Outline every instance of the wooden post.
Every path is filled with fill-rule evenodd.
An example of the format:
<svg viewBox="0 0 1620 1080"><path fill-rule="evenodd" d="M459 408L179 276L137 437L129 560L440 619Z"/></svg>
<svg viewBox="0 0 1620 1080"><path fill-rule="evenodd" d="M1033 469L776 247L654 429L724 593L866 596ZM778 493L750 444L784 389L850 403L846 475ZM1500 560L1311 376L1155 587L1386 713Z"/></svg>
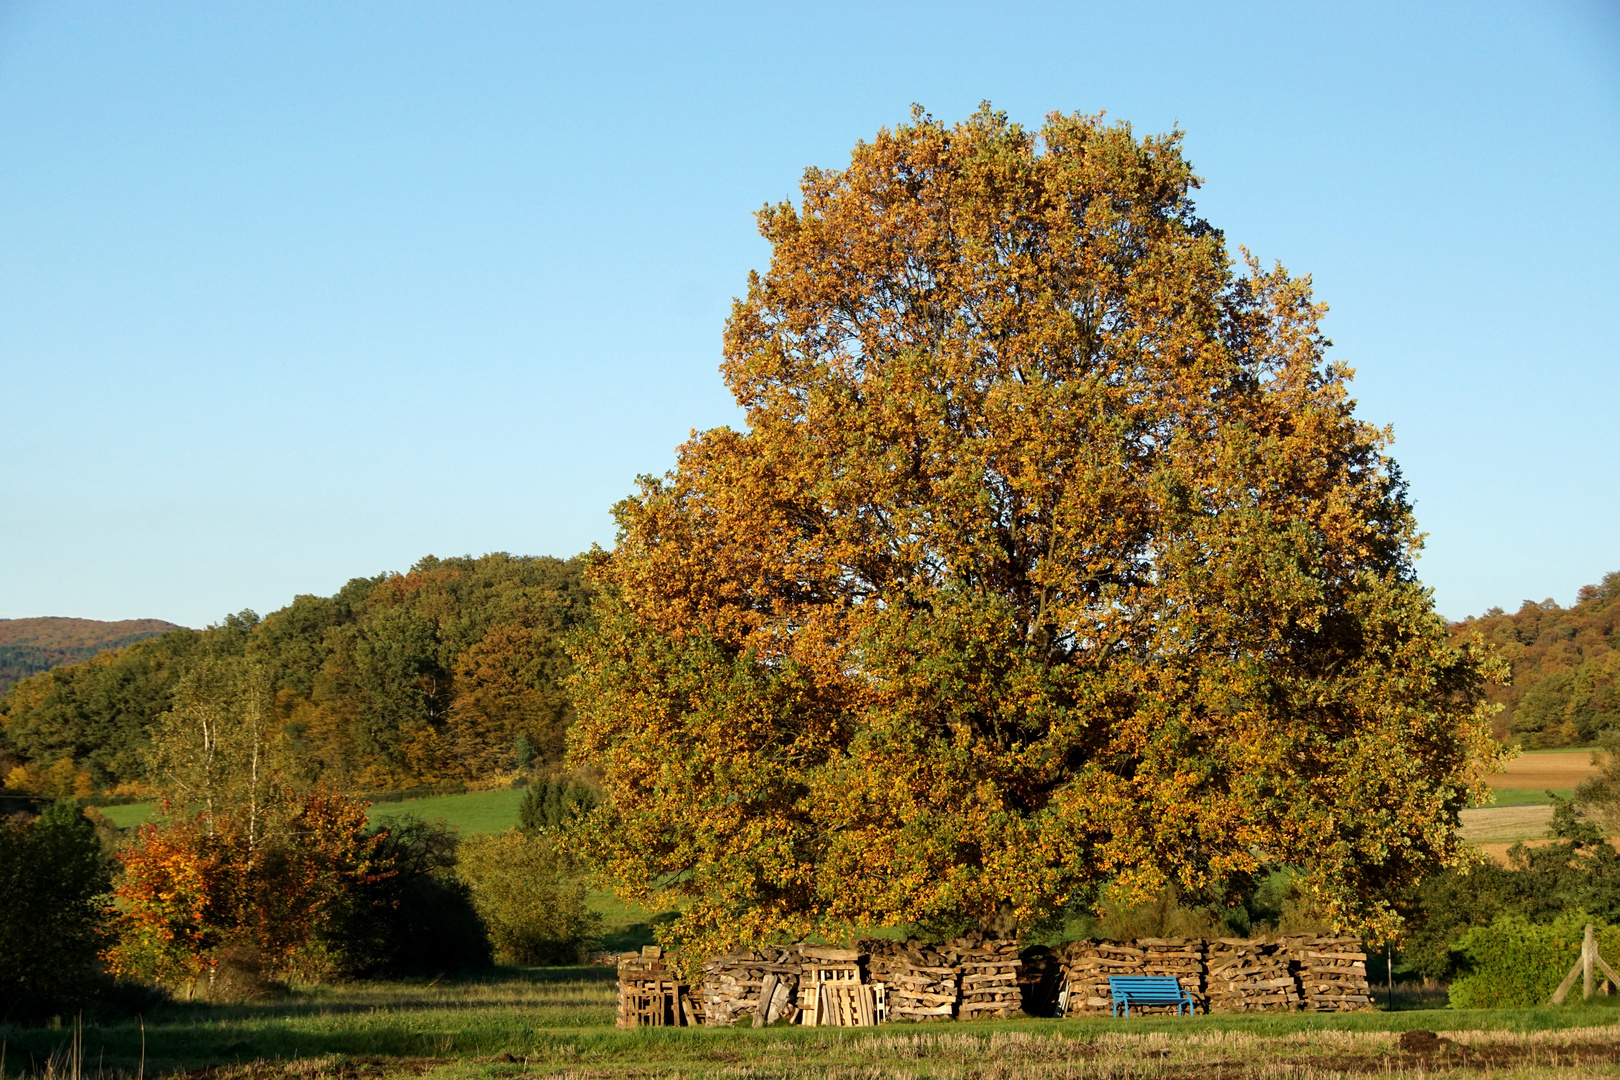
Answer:
<svg viewBox="0 0 1620 1080"><path fill-rule="evenodd" d="M1601 969L1616 985L1620 985L1620 977L1599 954L1592 925L1588 924L1585 929L1580 958L1566 976L1551 998L1550 1004L1562 1004L1578 975L1584 974L1584 989L1586 998L1590 998L1594 989L1594 967Z"/></svg>
<svg viewBox="0 0 1620 1080"><path fill-rule="evenodd" d="M1387 1011L1393 1011L1393 975L1392 942L1386 942L1386 954L1387 998Z"/></svg>
<svg viewBox="0 0 1620 1080"><path fill-rule="evenodd" d="M1584 933L1582 949L1583 989L1583 998L1589 1001L1595 992L1594 969L1594 957L1596 953L1596 947L1593 928L1592 924L1587 924Z"/></svg>

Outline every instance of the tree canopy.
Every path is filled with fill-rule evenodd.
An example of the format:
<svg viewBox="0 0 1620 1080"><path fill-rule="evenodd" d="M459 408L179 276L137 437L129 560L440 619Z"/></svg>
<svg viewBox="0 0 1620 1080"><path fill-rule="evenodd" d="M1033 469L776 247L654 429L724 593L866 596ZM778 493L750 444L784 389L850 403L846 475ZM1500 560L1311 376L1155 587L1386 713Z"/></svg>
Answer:
<svg viewBox="0 0 1620 1080"><path fill-rule="evenodd" d="M202 631L183 628L21 680L0 701L0 780L40 795L87 795L91 789L141 791L152 786L150 744L163 716L204 731L196 701L230 696L212 683L253 678L252 712L283 739L288 775L300 783L368 790L477 778L512 768L521 754L543 765L559 761L572 711L561 684L569 662L561 643L567 632L590 616L580 561L494 554L473 558L423 558L407 573L353 579L332 597L302 596L262 619L249 610ZM209 683L202 698L196 698L199 681Z"/></svg>
<svg viewBox="0 0 1620 1080"><path fill-rule="evenodd" d="M79 1005L92 991L98 970L97 955L105 940L102 920L111 884L109 866L91 824L73 803L63 802L49 807L34 821L23 814L0 815L0 957L0 1012L8 1021L40 1019Z"/></svg>
<svg viewBox="0 0 1620 1080"><path fill-rule="evenodd" d="M1499 737L1515 739L1532 749L1592 745L1620 725L1620 593L1620 572L1605 574L1600 584L1581 587L1574 607L1565 610L1550 598L1539 602L1527 600L1511 616L1498 607L1452 625L1452 640L1461 643L1479 635L1511 666L1512 677L1488 688L1489 697L1503 707L1493 722Z"/></svg>
<svg viewBox="0 0 1620 1080"><path fill-rule="evenodd" d="M1337 923L1379 931L1397 921L1384 897L1458 855L1457 819L1493 755L1479 660L1451 644L1412 565L1419 538L1387 434L1355 418L1345 365L1329 361L1308 279L1234 260L1221 233L1197 216L1179 134L1142 138L1099 117L1053 114L1033 132L986 108L953 126L921 114L856 146L847 169L807 169L798 203L767 205L757 219L772 256L726 322L722 371L748 425L697 433L678 449L676 469L617 506L618 544L596 561L597 621L576 646L574 756L603 770L608 801L594 812L588 842L625 893L685 911L670 933L706 946L868 925L959 926L1008 906L1026 926L1117 887L1220 898L1238 881L1287 862Z"/></svg>
<svg viewBox="0 0 1620 1080"><path fill-rule="evenodd" d="M0 620L0 694L18 680L60 665L85 660L99 652L120 647L178 629L175 624L153 619L128 620L112 622L73 618L43 617Z"/></svg>

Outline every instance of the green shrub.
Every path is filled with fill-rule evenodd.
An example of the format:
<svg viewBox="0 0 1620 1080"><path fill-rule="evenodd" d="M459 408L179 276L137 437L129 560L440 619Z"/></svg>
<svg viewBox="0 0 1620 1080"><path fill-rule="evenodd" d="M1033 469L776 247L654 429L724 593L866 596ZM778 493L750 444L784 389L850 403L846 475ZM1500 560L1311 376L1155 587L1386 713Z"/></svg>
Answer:
<svg viewBox="0 0 1620 1080"><path fill-rule="evenodd" d="M1620 956L1620 929L1580 912L1565 914L1546 924L1534 924L1518 914L1502 915L1486 926L1475 927L1462 936L1457 946L1468 972L1451 983L1449 997L1452 1008L1514 1008L1545 1004L1579 958L1585 924L1594 923L1600 955L1611 962Z"/></svg>
<svg viewBox="0 0 1620 1080"><path fill-rule="evenodd" d="M29 1020L79 1010L95 991L99 970L97 954L102 942L101 915L110 885L110 869L92 824L71 801L51 805L35 822L17 814L0 820L0 1018Z"/></svg>
<svg viewBox="0 0 1620 1080"><path fill-rule="evenodd" d="M492 954L483 924L472 906L469 887L456 873L458 842L456 835L439 823L427 823L412 815L382 818L371 831L383 837L377 852L378 863L389 871L348 897L300 958L297 974L312 981L349 977L383 978L464 973L489 967Z"/></svg>
<svg viewBox="0 0 1620 1080"><path fill-rule="evenodd" d="M515 830L500 834L463 838L458 853L458 872L471 891L472 902L486 926L498 960L504 963L526 965L579 964L595 938L600 917L586 908L584 885L566 880L563 865L548 837Z"/></svg>
<svg viewBox="0 0 1620 1080"><path fill-rule="evenodd" d="M532 833L547 830L559 830L581 818L597 805L596 793L591 787L572 778L550 777L528 786L519 808L519 826L523 831Z"/></svg>

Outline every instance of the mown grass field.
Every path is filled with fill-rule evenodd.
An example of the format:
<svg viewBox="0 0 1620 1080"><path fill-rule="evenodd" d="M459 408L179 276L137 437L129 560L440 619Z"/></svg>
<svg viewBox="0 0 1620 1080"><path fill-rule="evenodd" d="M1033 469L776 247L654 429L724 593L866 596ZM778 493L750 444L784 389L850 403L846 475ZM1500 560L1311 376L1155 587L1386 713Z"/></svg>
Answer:
<svg viewBox="0 0 1620 1080"><path fill-rule="evenodd" d="M1501 807L1552 805L1550 793L1567 799L1573 795L1573 788L1553 789L1525 788L1492 788L1495 798L1494 806Z"/></svg>
<svg viewBox="0 0 1620 1080"><path fill-rule="evenodd" d="M369 807L368 815L374 823L382 818L408 814L430 821L440 821L465 835L500 832L517 825L519 807L524 793L521 789L503 788L450 795L432 796L395 802L378 802ZM100 811L118 828L126 828L149 821L155 812L155 803L146 802L103 807Z"/></svg>
<svg viewBox="0 0 1620 1080"><path fill-rule="evenodd" d="M1420 1010L1323 1016L1300 1014L1135 1019L1033 1020L925 1025L896 1024L874 1029L644 1029L624 1032L613 1027L614 971L599 969L503 969L488 978L468 981L311 988L251 1006L174 1003L137 1022L84 1028L81 1074L88 1078L187 1075L227 1078L502 1077L846 1077L1149 1078L1403 1075L1620 1076L1620 998L1560 1008L1480 1011ZM71 1024L59 1030L2 1028L8 1074L65 1076ZM1398 1033L1421 1028L1441 1032L1453 1043L1425 1053L1400 1049Z"/></svg>
<svg viewBox="0 0 1620 1080"><path fill-rule="evenodd" d="M1534 751L1522 753L1509 762L1498 772L1487 778L1487 783L1497 791L1499 802L1505 792L1536 792L1545 798L1544 792L1549 788L1562 792L1571 791L1581 782L1596 774L1597 768L1592 762L1593 752L1589 750L1562 750L1558 751Z"/></svg>
<svg viewBox="0 0 1620 1080"><path fill-rule="evenodd" d="M498 833L515 827L518 823L519 807L525 792L521 789L502 788L451 795L444 795L394 802L375 803L368 809L368 817L374 824L379 820L408 814L430 822L440 822L464 835Z"/></svg>

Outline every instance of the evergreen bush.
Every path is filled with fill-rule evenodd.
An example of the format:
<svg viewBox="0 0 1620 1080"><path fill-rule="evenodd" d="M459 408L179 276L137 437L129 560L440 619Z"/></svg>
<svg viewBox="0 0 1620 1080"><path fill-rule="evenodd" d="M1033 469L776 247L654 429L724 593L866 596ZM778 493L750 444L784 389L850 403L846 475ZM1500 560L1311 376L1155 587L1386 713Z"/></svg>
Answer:
<svg viewBox="0 0 1620 1080"><path fill-rule="evenodd" d="M104 943L101 915L110 885L110 869L92 825L73 802L65 800L50 806L33 822L19 814L0 818L0 1020L32 1020L82 1009L95 990L98 977L97 952Z"/></svg>

